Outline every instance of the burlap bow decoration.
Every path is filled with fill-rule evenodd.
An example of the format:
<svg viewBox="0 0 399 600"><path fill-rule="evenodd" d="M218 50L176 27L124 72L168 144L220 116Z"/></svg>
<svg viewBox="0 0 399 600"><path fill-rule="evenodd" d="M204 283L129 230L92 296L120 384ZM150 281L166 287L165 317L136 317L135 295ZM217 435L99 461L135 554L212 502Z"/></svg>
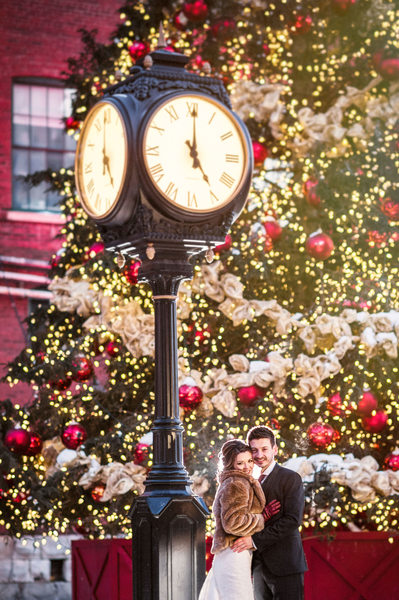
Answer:
<svg viewBox="0 0 399 600"><path fill-rule="evenodd" d="M332 481L350 488L353 498L358 501L364 503L377 501L381 496L399 495L399 472L390 470L381 471L377 462L373 457L367 456L357 460L352 454L348 454L343 457L335 454L331 455L320 453L308 458L304 456L290 459L286 462L285 466L298 472L305 482L312 482L316 472L324 467L330 472Z"/></svg>

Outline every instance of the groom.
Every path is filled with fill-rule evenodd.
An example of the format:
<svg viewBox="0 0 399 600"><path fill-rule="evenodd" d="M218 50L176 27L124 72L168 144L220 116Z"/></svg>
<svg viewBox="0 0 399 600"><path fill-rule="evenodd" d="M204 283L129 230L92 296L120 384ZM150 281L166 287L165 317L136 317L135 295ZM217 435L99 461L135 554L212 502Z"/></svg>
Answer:
<svg viewBox="0 0 399 600"><path fill-rule="evenodd" d="M239 552L248 549L254 549L253 564L254 591L256 600L303 600L303 580L307 565L298 528L301 524L304 507L304 492L301 477L296 472L278 465L274 460L278 449L273 431L265 426L255 426L248 432L247 441L252 450L254 463L261 468L260 480L266 499L266 504L275 499L281 502L281 510L267 521L263 530L250 537L238 538L233 545L233 550Z"/></svg>

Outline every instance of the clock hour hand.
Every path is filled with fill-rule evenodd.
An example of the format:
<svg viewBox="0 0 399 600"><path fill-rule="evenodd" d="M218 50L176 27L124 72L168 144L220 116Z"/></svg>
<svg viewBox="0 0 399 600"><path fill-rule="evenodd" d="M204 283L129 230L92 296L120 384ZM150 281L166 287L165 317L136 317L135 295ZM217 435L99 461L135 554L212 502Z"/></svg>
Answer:
<svg viewBox="0 0 399 600"><path fill-rule="evenodd" d="M104 161L103 163L104 171L106 167L110 180L112 186L114 185L112 176L109 164L109 157L105 155L104 156Z"/></svg>
<svg viewBox="0 0 399 600"><path fill-rule="evenodd" d="M193 147L187 139L185 143L186 143L190 149L190 157L194 158L193 159L193 163L192 166L194 169L199 168L203 176L203 178L210 186L208 176L206 175L198 158L198 153L196 149L193 149Z"/></svg>

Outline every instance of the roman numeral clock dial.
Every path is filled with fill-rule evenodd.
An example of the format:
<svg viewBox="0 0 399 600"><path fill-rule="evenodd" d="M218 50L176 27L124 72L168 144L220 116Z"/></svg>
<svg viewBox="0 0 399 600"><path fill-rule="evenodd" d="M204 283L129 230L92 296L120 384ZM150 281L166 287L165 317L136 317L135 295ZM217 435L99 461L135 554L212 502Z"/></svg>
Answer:
<svg viewBox="0 0 399 600"><path fill-rule="evenodd" d="M90 217L99 222L109 219L117 211L123 189L126 182L127 160L128 155L126 122L122 112L111 101L100 101L90 111L83 125L78 144L75 162L75 176L78 193L83 207ZM119 220L124 213L119 211ZM115 222L118 222L118 218L114 217Z"/></svg>
<svg viewBox="0 0 399 600"><path fill-rule="evenodd" d="M142 139L142 153L145 178L150 188L149 200L154 194L158 198L157 205L165 207L166 211L174 215L179 214L204 217L208 214L222 210L237 197L241 189L248 181L248 176L251 169L251 154L248 135L243 126L231 111L218 101L198 93L176 95L156 106L144 124Z"/></svg>

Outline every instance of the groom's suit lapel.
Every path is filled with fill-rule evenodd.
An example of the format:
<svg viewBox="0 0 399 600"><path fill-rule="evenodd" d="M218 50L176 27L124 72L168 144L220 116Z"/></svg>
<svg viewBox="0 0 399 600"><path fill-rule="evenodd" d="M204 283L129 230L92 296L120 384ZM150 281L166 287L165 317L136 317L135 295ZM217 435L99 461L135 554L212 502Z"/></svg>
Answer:
<svg viewBox="0 0 399 600"><path fill-rule="evenodd" d="M276 462L276 464L272 471L266 478L262 484L262 487L266 497L266 502L271 501L268 497L269 492L272 490L277 480L278 474L279 466Z"/></svg>

